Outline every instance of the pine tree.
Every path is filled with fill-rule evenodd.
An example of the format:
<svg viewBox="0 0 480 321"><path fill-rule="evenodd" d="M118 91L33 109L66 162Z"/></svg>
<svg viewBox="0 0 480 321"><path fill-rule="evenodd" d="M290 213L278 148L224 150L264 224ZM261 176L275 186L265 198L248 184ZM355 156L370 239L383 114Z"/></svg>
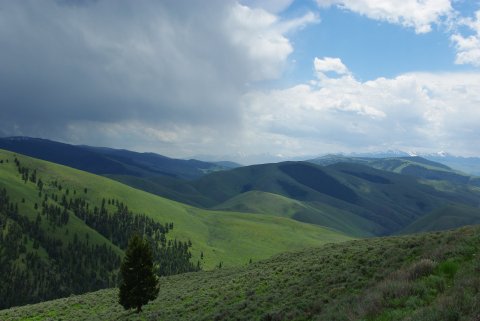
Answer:
<svg viewBox="0 0 480 321"><path fill-rule="evenodd" d="M141 312L141 307L157 297L159 290L153 268L153 260L151 248L147 241L142 239L138 234L134 234L129 241L125 257L121 265L120 271L121 275L121 280L119 296L119 303L126 309L136 308L137 313Z"/></svg>

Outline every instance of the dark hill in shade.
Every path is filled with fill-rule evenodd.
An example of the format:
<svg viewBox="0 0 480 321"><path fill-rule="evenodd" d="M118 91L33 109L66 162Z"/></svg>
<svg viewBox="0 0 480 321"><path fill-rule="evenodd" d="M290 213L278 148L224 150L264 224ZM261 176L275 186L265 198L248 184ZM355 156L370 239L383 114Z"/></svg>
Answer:
<svg viewBox="0 0 480 321"><path fill-rule="evenodd" d="M25 137L9 137L7 138L0 138L0 149L8 150L44 160L53 162L89 172L102 175L126 175L138 177L149 177L166 176L175 178L190 179L197 178L211 172L230 168L235 165L230 164L227 166L195 160L174 159L153 153L142 153L125 150L100 147L95 147L80 145L72 145L44 139Z"/></svg>

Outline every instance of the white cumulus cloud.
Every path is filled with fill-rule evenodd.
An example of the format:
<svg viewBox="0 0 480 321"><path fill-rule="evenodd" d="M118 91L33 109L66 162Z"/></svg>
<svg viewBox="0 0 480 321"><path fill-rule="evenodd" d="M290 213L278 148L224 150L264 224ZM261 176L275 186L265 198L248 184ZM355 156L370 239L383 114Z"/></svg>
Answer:
<svg viewBox="0 0 480 321"><path fill-rule="evenodd" d="M460 154L480 154L477 141L480 136L480 87L480 73L408 73L392 78L381 78L364 82L359 81L352 77L326 78L321 83L301 84L281 90L259 91L248 93L244 99L246 123L250 126L249 131L255 142L268 141L284 142L270 146L271 153L318 154L327 152L346 151L399 149L430 152L445 150Z"/></svg>
<svg viewBox="0 0 480 321"><path fill-rule="evenodd" d="M462 35L461 33L457 33L451 36L451 40L453 41L455 45L457 50L457 54L455 62L458 64L470 64L475 66L480 67L480 10L475 13L475 18L464 18L459 20L458 24L468 27L474 34L468 35Z"/></svg>
<svg viewBox="0 0 480 321"><path fill-rule="evenodd" d="M321 7L337 6L341 8L355 12L373 19L401 25L410 28L414 28L416 33L427 33L431 31L433 24L439 23L442 17L448 16L454 12L450 0L317 0L317 4Z"/></svg>
<svg viewBox="0 0 480 321"><path fill-rule="evenodd" d="M315 57L314 60L314 68L317 73L319 73L323 74L329 72L334 72L340 75L348 74L349 73L348 69L343 63L340 58L336 58L328 57L321 58Z"/></svg>

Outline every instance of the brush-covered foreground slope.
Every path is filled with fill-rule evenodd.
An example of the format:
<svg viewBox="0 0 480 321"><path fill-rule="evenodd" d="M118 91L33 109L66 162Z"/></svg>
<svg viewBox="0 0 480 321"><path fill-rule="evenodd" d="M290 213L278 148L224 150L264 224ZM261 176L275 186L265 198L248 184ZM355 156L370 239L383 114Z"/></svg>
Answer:
<svg viewBox="0 0 480 321"><path fill-rule="evenodd" d="M480 315L480 227L465 227L457 230L398 237L377 238L325 245L321 247L283 254L243 267L220 269L161 278L159 297L144 307L140 314L124 310L117 302L117 289L110 289L29 306L0 311L0 319L8 321L21 320L214 320L311 320L340 321L348 320L391 321L401 320L418 321L475 321Z"/></svg>
<svg viewBox="0 0 480 321"><path fill-rule="evenodd" d="M36 185L29 181L23 182L15 166L13 158L17 157L23 166L36 170L37 174L43 181L46 189L58 189L49 185L53 181L62 186L61 197L68 190L73 194L79 195L94 206L100 207L103 199L114 199L125 203L134 213L141 213L161 224L172 222L174 227L168 234L169 239L176 238L183 241L189 240L193 243L192 250L194 261L200 258L200 252L204 254L202 266L209 269L221 262L226 266L245 264L251 258L255 260L268 257L279 252L330 242L346 240L350 238L340 233L314 225L301 223L291 219L267 215L205 210L186 205L138 190L106 178L52 163L0 150L0 184L0 188L5 187L13 201L17 203L21 212L26 214L30 220L35 220L38 213L34 206L41 203ZM82 220L69 213L70 219L66 225L55 232L63 236L68 228L70 237L63 237L68 240L76 230L81 238L87 233L93 240L100 243L108 241L83 223Z"/></svg>

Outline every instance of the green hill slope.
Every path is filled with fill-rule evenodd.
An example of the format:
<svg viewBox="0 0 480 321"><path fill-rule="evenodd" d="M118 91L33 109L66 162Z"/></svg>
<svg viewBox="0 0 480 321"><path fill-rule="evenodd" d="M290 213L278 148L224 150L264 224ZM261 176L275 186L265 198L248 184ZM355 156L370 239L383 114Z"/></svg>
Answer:
<svg viewBox="0 0 480 321"><path fill-rule="evenodd" d="M472 189L437 189L429 184L425 184L414 177L376 169L366 165L353 163L336 163L325 167L305 162L286 162L282 163L248 166L228 171L212 173L190 183L218 208L234 210L248 210L291 217L297 220L331 227L355 235L386 235L395 233L431 211L450 203L477 206L479 194ZM270 194L247 194L258 191L282 196L284 198L276 198L275 203L284 205L273 205Z"/></svg>
<svg viewBox="0 0 480 321"><path fill-rule="evenodd" d="M472 207L456 205L448 205L433 211L422 217L401 231L405 234L410 233L415 233L427 231L436 231L468 225L480 224L480 207Z"/></svg>
<svg viewBox="0 0 480 321"><path fill-rule="evenodd" d="M53 241L61 240L58 251L65 250L76 239L90 246L104 247L121 256L123 252L115 242L102 234L101 229L90 227L70 210L60 217L68 218L66 223L50 224L51 219L40 213L44 199L48 197L47 204L58 206L69 199L78 198L90 205L90 209L96 207L99 212L103 202L110 218L114 219L115 201L127 204L129 210L161 224L174 223L167 235L167 239L176 239L184 242L191 241L192 262L199 260L205 269L210 269L222 262L225 267L246 264L250 259L257 260L285 251L350 239L349 237L329 229L303 223L287 218L268 215L216 211L200 209L165 199L124 185L109 179L59 165L0 150L0 189L5 188L12 204L17 204L19 215L0 220L1 231L4 238L14 235L10 226L16 226L18 239L16 244L24 243L25 250L19 245L19 253L23 253L19 259L19 264L23 264L22 257L37 253L47 265L53 262L49 251L45 251L42 246L35 248L34 243L39 236L27 234L30 228L20 228L16 221L25 219L32 224L40 217L39 231L43 234L42 239L49 237ZM43 181L43 190L39 192L38 185L29 180L23 180L15 165L15 157L20 161L22 167L30 169L30 173L36 172L36 179ZM115 283L115 268L110 268L110 283L95 285L99 287ZM5 252L1 251L2 244L0 242L0 260Z"/></svg>
<svg viewBox="0 0 480 321"><path fill-rule="evenodd" d="M298 212L306 209L305 205L301 202L281 195L259 191L250 191L235 196L232 198L214 207L215 209L245 212L269 214L286 217L291 217Z"/></svg>
<svg viewBox="0 0 480 321"><path fill-rule="evenodd" d="M471 207L477 206L480 193L474 185L475 179L450 170L447 166L416 157L379 159L361 158L347 158L339 156L330 156L315 160L323 166L311 164L307 162L289 162L248 166L210 174L193 181L185 181L169 178L154 178L146 179L127 176L115 176L114 178L141 189L173 199L206 208L267 214L292 218L299 221L329 227L357 237L395 234L426 214L450 204ZM444 225L445 229L459 226L452 222L452 226Z"/></svg>
<svg viewBox="0 0 480 321"><path fill-rule="evenodd" d="M156 300L143 307L143 312L139 315L122 309L117 302L117 289L111 289L23 307L0 311L1 320L218 320L318 320L333 321L348 320L393 321L400 320L423 321L477 320L480 313L480 280L478 273L480 262L480 227L466 227L458 230L399 237L377 238L326 245L317 248L282 254L246 267L229 268L167 277L160 279L160 295Z"/></svg>
<svg viewBox="0 0 480 321"><path fill-rule="evenodd" d="M2 140L6 147L40 155L44 158L103 175L133 187L179 202L201 208L269 214L292 218L298 221L329 227L354 236L386 235L397 233L425 214L451 203L461 206L474 206L479 193L472 193L469 186L479 186L479 179L453 170L445 165L419 157L395 157L385 158L347 157L340 155L330 155L309 161L323 166L313 166L300 162L291 162L250 166L228 170L215 164L200 162L193 160L176 160L153 154L84 146L73 146L44 140L21 137ZM282 199L269 200L270 196L263 194L253 198L249 191L258 191L282 196L301 203L300 207L279 207L276 203L283 203ZM219 173L206 174L220 169L227 170ZM257 201L263 204L261 209L256 205ZM433 187L430 191L425 184Z"/></svg>
<svg viewBox="0 0 480 321"><path fill-rule="evenodd" d="M330 227L356 237L364 237L373 236L373 233L368 232L375 223L347 211L318 202L310 202L300 201L276 194L259 191L250 191L238 195L214 207L216 209L233 211L248 212L266 214L292 218L299 221Z"/></svg>

